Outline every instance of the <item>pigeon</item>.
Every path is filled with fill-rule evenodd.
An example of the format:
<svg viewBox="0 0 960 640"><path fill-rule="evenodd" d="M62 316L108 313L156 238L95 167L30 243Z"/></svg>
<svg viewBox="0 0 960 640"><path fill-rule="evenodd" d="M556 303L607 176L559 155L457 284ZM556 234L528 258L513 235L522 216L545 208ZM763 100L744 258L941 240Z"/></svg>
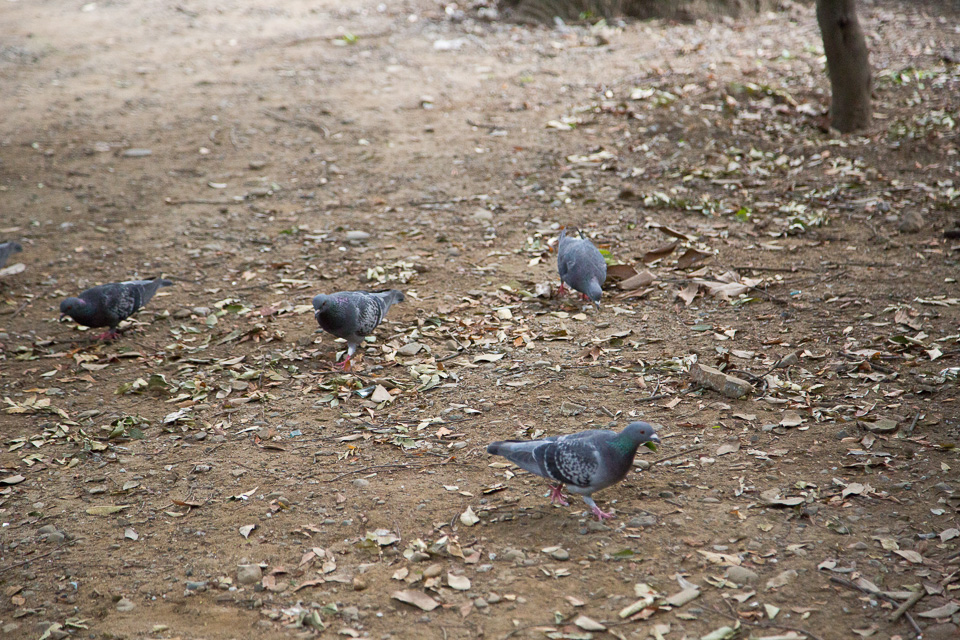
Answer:
<svg viewBox="0 0 960 640"><path fill-rule="evenodd" d="M566 229L562 229L559 241L557 266L561 281L557 294L562 296L566 291L565 284L580 292L584 300L590 299L598 310L602 292L601 286L606 278L607 265L603 256L591 241L583 237L577 238L566 235Z"/></svg>
<svg viewBox="0 0 960 640"><path fill-rule="evenodd" d="M579 494L601 522L614 516L601 510L591 497L593 493L622 481L630 470L638 447L642 444L654 450L660 441L653 426L644 421L631 422L620 434L610 430L592 430L535 440L512 440L493 442L487 446L487 453L503 456L527 471L555 482L551 487L551 502L568 506L562 491L564 485L568 485L571 492Z"/></svg>
<svg viewBox="0 0 960 640"><path fill-rule="evenodd" d="M158 288L174 285L171 280L156 278L151 280L139 280L105 284L85 290L77 297L68 297L60 303L61 320L66 316L70 316L79 324L90 327L109 327L108 331L97 336L97 339L112 339L118 336L117 325L144 306L155 294Z"/></svg>
<svg viewBox="0 0 960 640"><path fill-rule="evenodd" d="M22 247L19 243L12 241L0 243L0 268L4 268L9 258L14 253L22 252Z"/></svg>
<svg viewBox="0 0 960 640"><path fill-rule="evenodd" d="M383 320L392 305L404 301L404 294L398 290L384 290L375 292L357 291L338 292L330 294L319 294L313 298L312 302L318 324L325 331L337 337L345 339L348 344L347 356L343 361L333 366L347 371L350 367L350 360L365 336L370 335Z"/></svg>

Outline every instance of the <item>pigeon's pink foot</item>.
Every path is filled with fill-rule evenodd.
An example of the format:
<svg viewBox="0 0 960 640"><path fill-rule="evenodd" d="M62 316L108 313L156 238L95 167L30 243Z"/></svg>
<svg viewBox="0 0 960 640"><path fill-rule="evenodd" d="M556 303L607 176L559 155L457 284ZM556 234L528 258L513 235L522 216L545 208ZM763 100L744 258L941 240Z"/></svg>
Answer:
<svg viewBox="0 0 960 640"><path fill-rule="evenodd" d="M566 288L565 283L561 282L561 284L557 290L556 293L556 297L560 297L566 294L568 290Z"/></svg>
<svg viewBox="0 0 960 640"><path fill-rule="evenodd" d="M581 292L581 300L584 301L589 301L590 299L586 294L582 294Z"/></svg>
<svg viewBox="0 0 960 640"><path fill-rule="evenodd" d="M552 504L559 504L563 506L569 506L569 504L566 500L562 492L563 487L562 483L558 485L551 485L551 492L550 496Z"/></svg>
<svg viewBox="0 0 960 640"><path fill-rule="evenodd" d="M350 362L351 358L348 355L343 361L339 362L333 364L333 367L338 370L345 371L349 371L351 366Z"/></svg>
<svg viewBox="0 0 960 640"><path fill-rule="evenodd" d="M597 516L599 521L602 522L606 519L613 519L614 515L603 511L597 506L592 507L592 513Z"/></svg>
<svg viewBox="0 0 960 640"><path fill-rule="evenodd" d="M120 334L114 329L109 330L94 337L97 340L113 340L117 338Z"/></svg>

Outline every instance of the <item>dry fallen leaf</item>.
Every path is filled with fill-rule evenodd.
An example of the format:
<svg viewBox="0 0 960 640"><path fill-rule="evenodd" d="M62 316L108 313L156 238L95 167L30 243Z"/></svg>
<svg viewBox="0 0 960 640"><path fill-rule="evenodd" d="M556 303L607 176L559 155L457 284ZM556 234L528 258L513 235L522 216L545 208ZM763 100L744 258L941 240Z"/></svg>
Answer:
<svg viewBox="0 0 960 640"><path fill-rule="evenodd" d="M431 611L439 606L439 602L427 595L419 591L413 590L394 591L390 596L394 599L415 606L425 611Z"/></svg>

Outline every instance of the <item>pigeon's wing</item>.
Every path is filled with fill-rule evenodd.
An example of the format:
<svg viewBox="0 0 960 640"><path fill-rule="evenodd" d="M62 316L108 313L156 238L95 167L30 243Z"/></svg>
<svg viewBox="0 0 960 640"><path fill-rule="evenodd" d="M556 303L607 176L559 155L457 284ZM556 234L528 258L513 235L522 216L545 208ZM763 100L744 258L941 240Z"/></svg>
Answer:
<svg viewBox="0 0 960 640"><path fill-rule="evenodd" d="M6 264L10 256L14 253L22 250L21 246L15 242L5 242L0 244L0 268L3 268Z"/></svg>
<svg viewBox="0 0 960 640"><path fill-rule="evenodd" d="M563 437L537 451L538 461L548 477L563 483L579 487L590 487L601 472L602 455L599 446L604 438L604 432L588 436L571 438Z"/></svg>
<svg viewBox="0 0 960 640"><path fill-rule="evenodd" d="M135 311L148 303L154 296L157 290L162 287L171 286L173 282L166 279L157 278L150 280L143 280L127 281L120 284L125 288L129 288L135 290L139 296L139 300L134 310Z"/></svg>
<svg viewBox="0 0 960 640"><path fill-rule="evenodd" d="M381 322L386 314L387 306L379 296L363 292L355 292L359 294L355 297L354 301L357 311L357 329L356 334L360 336L370 335Z"/></svg>

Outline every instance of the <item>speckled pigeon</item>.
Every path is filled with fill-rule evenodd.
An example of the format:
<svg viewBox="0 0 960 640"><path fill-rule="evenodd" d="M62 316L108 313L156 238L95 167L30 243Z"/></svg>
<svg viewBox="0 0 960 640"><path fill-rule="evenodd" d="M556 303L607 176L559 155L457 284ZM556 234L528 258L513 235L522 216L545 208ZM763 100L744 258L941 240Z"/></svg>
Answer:
<svg viewBox="0 0 960 640"><path fill-rule="evenodd" d="M346 340L348 344L347 356L343 361L333 366L346 370L350 369L350 360L365 336L370 335L382 321L392 305L404 301L404 294L398 290L385 290L376 292L356 291L338 292L330 294L319 294L312 299L318 324L325 331L335 336Z"/></svg>
<svg viewBox="0 0 960 640"><path fill-rule="evenodd" d="M510 440L491 443L487 448L488 453L502 456L529 472L556 482L551 488L551 501L566 506L567 502L562 493L563 486L567 484L571 492L580 494L593 513L601 521L614 516L601 510L591 496L595 492L617 483L624 479L631 468L638 447L643 444L653 449L660 441L653 426L645 422L638 421L630 424L620 433L609 430L593 430L529 441Z"/></svg>
<svg viewBox="0 0 960 640"><path fill-rule="evenodd" d="M108 331L97 336L97 339L112 339L118 336L118 324L133 314L149 302L159 288L174 285L171 280L156 278L151 280L141 280L104 284L85 290L77 297L68 297L60 303L61 320L66 316L70 316L79 324L90 327L109 327Z"/></svg>
<svg viewBox="0 0 960 640"><path fill-rule="evenodd" d="M599 310L599 303L602 293L601 287L606 278L607 266L603 256L597 248L589 239L582 237L578 238L566 235L566 229L562 229L559 240L557 268L561 279L561 284L557 293L562 296L565 292L565 284L580 292L584 300L589 299Z"/></svg>
<svg viewBox="0 0 960 640"><path fill-rule="evenodd" d="M22 252L22 247L19 243L12 241L0 243L0 268L3 268L6 264L9 258L14 253Z"/></svg>

